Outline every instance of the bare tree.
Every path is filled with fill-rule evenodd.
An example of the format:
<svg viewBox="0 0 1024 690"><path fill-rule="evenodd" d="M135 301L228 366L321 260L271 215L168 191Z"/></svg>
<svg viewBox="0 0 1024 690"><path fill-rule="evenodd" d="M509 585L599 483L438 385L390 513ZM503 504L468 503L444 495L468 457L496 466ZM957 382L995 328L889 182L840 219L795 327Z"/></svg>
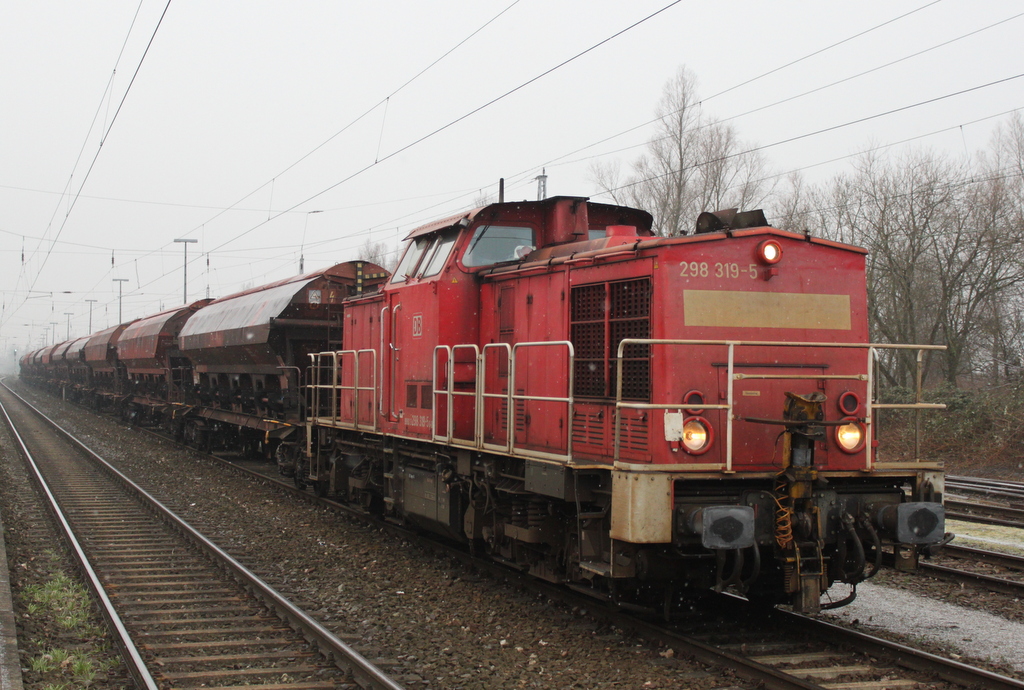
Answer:
<svg viewBox="0 0 1024 690"><path fill-rule="evenodd" d="M387 269L390 273L396 266L398 261L397 250L385 241L373 242L371 238L367 238L358 250L357 254L358 260L365 261L376 264Z"/></svg>
<svg viewBox="0 0 1024 690"><path fill-rule="evenodd" d="M1005 360L1008 353L996 352L1008 338L1002 323L1004 314L1019 314L1019 293L1024 283L1024 268L1018 248L1024 240L1024 229L1012 199L998 183L999 176L981 174L980 168L925 151L889 160L873 153L861 157L853 174L836 176L826 187L811 194L813 201L801 208L798 201L790 201L792 223L804 212L818 224L822 235L868 248L867 273L871 337L878 342L944 344L949 348L939 359L940 377L951 385L990 369L993 358ZM910 385L916 367L909 353L895 353L882 362L881 373L894 385Z"/></svg>
<svg viewBox="0 0 1024 690"><path fill-rule="evenodd" d="M617 202L646 209L655 216L655 231L663 235L685 234L692 229L699 213L733 207L745 209L761 205L773 188L761 153L746 151L734 128L703 114L696 94L695 77L689 69L682 67L666 85L656 110L657 120L656 135L647 143L647 151L632 163L632 172L624 176L617 163L592 166L591 175L602 191Z"/></svg>

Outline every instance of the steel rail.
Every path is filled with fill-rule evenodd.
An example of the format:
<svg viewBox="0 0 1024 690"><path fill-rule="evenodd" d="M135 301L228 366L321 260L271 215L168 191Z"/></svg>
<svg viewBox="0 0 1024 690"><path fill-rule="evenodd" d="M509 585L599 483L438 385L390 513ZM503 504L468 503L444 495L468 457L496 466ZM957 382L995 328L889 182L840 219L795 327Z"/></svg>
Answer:
<svg viewBox="0 0 1024 690"><path fill-rule="evenodd" d="M1024 557L1008 553L988 550L954 544L948 544L942 547L941 555L961 559L979 561L998 566L1011 568L1024 571Z"/></svg>
<svg viewBox="0 0 1024 690"><path fill-rule="evenodd" d="M121 653L122 659L138 687L147 690L158 690L158 686L149 671L140 653L131 636L108 596L97 574L41 472L33 456L10 416L5 405L0 400L0 411L26 462L30 468L32 477L45 496L47 507L59 525L63 536L80 568L90 590L99 604L99 611L114 634L116 644ZM5 388L36 412L38 411L18 396L1 381Z"/></svg>
<svg viewBox="0 0 1024 690"><path fill-rule="evenodd" d="M955 582L966 582L983 587L991 591L1014 596L1021 596L1024 592L1024 582L1006 579L987 574L968 571L941 565L923 562L918 565L922 572L943 580Z"/></svg>
<svg viewBox="0 0 1024 690"><path fill-rule="evenodd" d="M640 620L628 613L599 606L601 602L590 595L582 594L532 578L499 563L476 558L459 549L431 540L423 540L421 536L392 523L374 523L375 527L380 527L395 535L418 543L470 566L515 583L519 586L541 592L548 598L571 605L597 606L601 613L622 627L631 629L669 645L700 662L721 668L728 668L738 676L761 684L767 690L822 690L822 686L734 653ZM266 481L314 505L331 509L359 519L372 520L372 516L337 502L294 487L291 483L207 452L205 455L242 474ZM178 444L166 436L155 431L136 427L136 431L142 431L161 441Z"/></svg>
<svg viewBox="0 0 1024 690"><path fill-rule="evenodd" d="M377 690L404 690L401 686L348 645L199 532L53 420L4 384L5 388L75 447L85 454L175 529L194 542L197 547L222 566L247 589L301 632L306 639L317 646L323 654L342 668L351 672L357 683L362 687ZM155 683L150 690L157 690Z"/></svg>
<svg viewBox="0 0 1024 690"><path fill-rule="evenodd" d="M515 583L519 586L543 593L548 598L573 606L583 605L592 608L620 628L629 629L668 646L702 663L732 670L739 677L759 683L768 690L822 690L823 686L809 679L800 678L786 671L752 660L741 654L726 650L633 616L627 611L605 606L591 595L577 593L530 577L497 563L479 559L447 545L427 540L419 543L459 561ZM332 500L318 497L307 491L297 489L288 482L211 454L212 458L238 472L267 481L313 504L337 510L361 519L372 519L368 515ZM903 663L903 652L908 649L911 656L918 651L862 633L856 633L872 644L871 651L879 654L881 649L889 650L888 658L911 670L935 672L934 668L916 663ZM972 680L967 682L979 683L978 676L971 673L986 674L990 672L959 663L960 670L942 671L951 674L957 672ZM417 540L419 536L393 524L385 523L379 526L405 539ZM1007 678L1009 685L982 685L1000 690L1004 688L1024 689L1024 683ZM835 642L849 646L859 646L860 640L841 639L838 633L832 632L831 637ZM163 441L170 441L166 436L149 430L142 430ZM738 597L725 594L724 599L747 603ZM846 628L832 626L845 634ZM998 680L1004 677L993 674Z"/></svg>
<svg viewBox="0 0 1024 690"><path fill-rule="evenodd" d="M1011 527L1024 528L1024 510L1005 507L951 500L947 498L943 501L946 508L946 518L955 519L971 522Z"/></svg>
<svg viewBox="0 0 1024 690"><path fill-rule="evenodd" d="M775 610L772 615L788 618L788 622L841 645L850 646L882 656L910 670L937 674L953 683L996 690L1024 690L1024 682L908 647L897 643L798 614ZM702 662L731 668L738 676L761 682L767 688L786 690L795 688L820 690L823 686L702 642L622 614L624 618L616 618L618 626L635 630L655 639L660 639ZM466 559L476 567L500 574L511 581L522 582L554 599L566 601L577 595L486 561L471 558L462 552L434 542L426 542L429 546L460 560ZM286 482L210 454L214 458L238 471L269 481L315 504L342 510L349 514L367 518L364 514L332 501L319 498L308 492L296 489ZM412 540L415 536L393 525L380 525ZM166 436L147 429L138 429L166 441L170 440ZM585 597L584 601L591 606L600 603L592 597ZM606 616L610 613L607 608L596 606Z"/></svg>

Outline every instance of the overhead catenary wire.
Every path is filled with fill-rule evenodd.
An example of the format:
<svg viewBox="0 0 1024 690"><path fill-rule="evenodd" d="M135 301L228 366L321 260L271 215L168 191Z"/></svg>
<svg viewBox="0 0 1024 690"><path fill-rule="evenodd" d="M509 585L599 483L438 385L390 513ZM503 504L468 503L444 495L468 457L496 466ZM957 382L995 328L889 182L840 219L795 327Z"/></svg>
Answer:
<svg viewBox="0 0 1024 690"><path fill-rule="evenodd" d="M1024 77L1024 73L1018 74L921 101L820 129L786 138L767 144L754 146L744 150L725 155L708 162L718 162L760 151L822 134L869 121L933 103L1012 81ZM682 170L676 169L668 172L636 180L607 191L614 192L668 176Z"/></svg>
<svg viewBox="0 0 1024 690"><path fill-rule="evenodd" d="M365 230L361 230L354 232L345 232L343 237L330 239L329 242L342 242L346 241L346 238L350 238L356 235L366 234L367 233L374 232L373 228ZM405 216L409 217L417 215L417 212L413 212ZM384 222L377 225L385 226L389 223ZM266 206L262 206L262 211L267 211ZM930 3L924 7L926 7L936 4L934 3ZM217 252L222 256L227 256L221 252ZM419 213L423 213L423 209L419 209ZM119 249L119 254L123 251ZM176 268L180 271L180 266ZM234 252L231 253L234 254Z"/></svg>
<svg viewBox="0 0 1024 690"><path fill-rule="evenodd" d="M378 165L414 147L521 90L529 85L570 64L578 59L650 20L682 2L682 0L673 0L668 4L623 28L511 89L424 135L406 144L375 161L361 168L329 186L275 214L269 218L222 242L207 251L216 251L232 243L265 225L272 220L305 205L326 193L352 180ZM163 278L165 273L150 280L146 285Z"/></svg>
<svg viewBox="0 0 1024 690"><path fill-rule="evenodd" d="M674 0L666 5L555 65L456 118L365 166L307 198L294 204L280 214L293 210L352 180L378 165L418 145L534 83L641 25L679 4L683 0ZM213 249L214 251L235 241L266 224L260 223L225 241Z"/></svg>
<svg viewBox="0 0 1024 690"><path fill-rule="evenodd" d="M261 185L241 198L230 206L221 209L213 216L191 231L194 232L229 211L233 210L241 203L295 167L353 126L379 107L385 101L407 87L457 49L518 4L521 0L515 0L444 53L392 91L386 98L374 105L335 133L282 170L269 181ZM272 207L269 211L268 221L283 214L294 211L297 207L294 206L286 210L275 213ZM157 279L164 277L167 273L162 273Z"/></svg>
<svg viewBox="0 0 1024 690"><path fill-rule="evenodd" d="M706 101L745 85L752 83L762 78L815 56L883 27L921 11L941 2L940 0L933 1L862 31L842 39L827 46L811 52L799 58L732 86L704 99ZM517 4L516 0L469 35L405 82L361 116L357 118L326 140L283 170L278 176L289 170L306 158L381 104L413 82L419 77ZM237 208L237 201L235 205L220 209L217 217L223 212ZM266 183L242 199L243 200L263 187ZM651 121L630 130L649 125ZM561 157L552 160L558 161Z"/></svg>
<svg viewBox="0 0 1024 690"><path fill-rule="evenodd" d="M76 203L79 195L86 185L99 157L104 143L109 135L134 84L171 4L171 0L168 0L154 29L125 91L109 123L104 131L96 151L85 173L76 193L72 198L63 220L53 241L58 240L65 228ZM54 245L51 242L50 246L29 286L29 292L34 288L46 264ZM0 324L0 328L6 324L18 309L14 309L12 315Z"/></svg>
<svg viewBox="0 0 1024 690"><path fill-rule="evenodd" d="M1024 16L1024 13L1019 13L931 46L877 66L782 99L716 120L715 124L727 122L789 102L892 66L978 34ZM609 155L648 146L652 140L648 140L617 149L581 159L563 161L563 159L661 121L663 117L657 117L607 137L517 173L511 177L535 174L535 169L543 167L551 167ZM937 0L914 10L843 39L824 48L813 51L804 56L718 92L710 97L700 99L701 105L718 96L799 63L810 57L817 55L881 28L936 4L943 0ZM701 125L695 131L705 128L710 125ZM678 110L670 114L678 114Z"/></svg>

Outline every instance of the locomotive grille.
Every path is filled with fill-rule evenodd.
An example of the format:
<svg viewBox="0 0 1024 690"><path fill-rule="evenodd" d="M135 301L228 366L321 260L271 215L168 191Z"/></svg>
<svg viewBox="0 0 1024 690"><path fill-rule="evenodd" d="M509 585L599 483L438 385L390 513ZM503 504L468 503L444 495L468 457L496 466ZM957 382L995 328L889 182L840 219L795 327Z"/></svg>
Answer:
<svg viewBox="0 0 1024 690"><path fill-rule="evenodd" d="M526 401L521 398L515 400L515 431L520 433L525 432L527 427L526 420ZM525 395L525 389L517 389L517 395Z"/></svg>
<svg viewBox="0 0 1024 690"><path fill-rule="evenodd" d="M642 412L634 413L625 412L622 417L623 421L620 433L620 441L622 450L644 453L648 452L648 415Z"/></svg>
<svg viewBox="0 0 1024 690"><path fill-rule="evenodd" d="M651 283L649 277L625 281L580 286L572 289L571 318L571 337L575 350L574 395L586 397L614 397L616 388L616 356L619 343L626 338L650 338ZM623 399L644 400L649 399L650 377L650 355L648 346L636 345L625 348L623 365Z"/></svg>
<svg viewBox="0 0 1024 690"><path fill-rule="evenodd" d="M609 284L611 295L611 319L637 318L648 319L650 314L651 286L648 278Z"/></svg>
<svg viewBox="0 0 1024 690"><path fill-rule="evenodd" d="M605 425L602 413L590 414L577 412L574 416L573 421L573 441L574 445L590 445L598 447L602 447L605 441Z"/></svg>
<svg viewBox="0 0 1024 690"><path fill-rule="evenodd" d="M606 284L598 284L572 288L572 311L571 318L573 322L588 321L603 321L605 317L606 291Z"/></svg>

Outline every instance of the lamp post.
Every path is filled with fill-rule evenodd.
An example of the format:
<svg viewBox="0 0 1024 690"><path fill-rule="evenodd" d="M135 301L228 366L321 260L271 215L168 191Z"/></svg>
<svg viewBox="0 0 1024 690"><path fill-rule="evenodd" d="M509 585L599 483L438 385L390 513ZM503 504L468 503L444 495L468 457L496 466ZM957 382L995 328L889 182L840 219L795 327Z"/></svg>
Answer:
<svg viewBox="0 0 1024 690"><path fill-rule="evenodd" d="M119 313L118 324L122 323L122 285L124 282L128 282L128 279L119 279L111 279L118 284L119 290Z"/></svg>
<svg viewBox="0 0 1024 690"><path fill-rule="evenodd" d="M49 322L52 328L51 329L52 334L51 337L51 344L55 344L56 332L56 326L59 325L59 322Z"/></svg>
<svg viewBox="0 0 1024 690"><path fill-rule="evenodd" d="M92 304L97 302L99 300L93 299L88 299L84 300L89 304L89 325L88 332L90 336L92 333Z"/></svg>
<svg viewBox="0 0 1024 690"><path fill-rule="evenodd" d="M301 244L300 245L300 252L299 273L300 275L304 273L304 243L306 234L306 230L308 226L308 215L322 213L324 210L313 210L306 213Z"/></svg>
<svg viewBox="0 0 1024 690"><path fill-rule="evenodd" d="M63 312L67 317L67 321L66 340L70 340L70 317L74 314L71 312Z"/></svg>
<svg viewBox="0 0 1024 690"><path fill-rule="evenodd" d="M184 250L184 261L183 268L184 272L183 283L183 305L187 305L187 247L189 243L198 243L197 239L187 238L189 239L174 239L174 243L182 243Z"/></svg>

